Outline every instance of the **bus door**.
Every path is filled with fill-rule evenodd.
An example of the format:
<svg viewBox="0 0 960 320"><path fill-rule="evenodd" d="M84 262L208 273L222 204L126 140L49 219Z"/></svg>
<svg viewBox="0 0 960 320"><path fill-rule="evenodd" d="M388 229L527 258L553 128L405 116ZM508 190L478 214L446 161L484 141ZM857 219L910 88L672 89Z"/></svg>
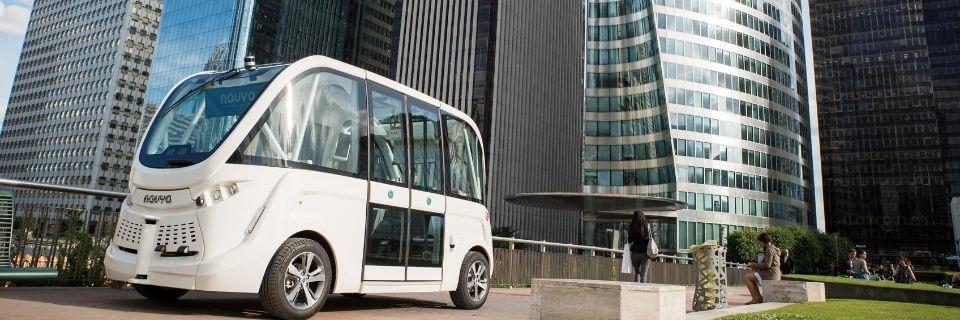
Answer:
<svg viewBox="0 0 960 320"><path fill-rule="evenodd" d="M446 203L443 191L444 172L441 142L441 126L439 109L432 105L408 97L410 149L411 157L411 205L409 236L408 240L409 246L407 269L407 281L442 281L442 267L444 246L445 212Z"/></svg>
<svg viewBox="0 0 960 320"><path fill-rule="evenodd" d="M368 82L368 100L369 112L370 176L369 199L366 224L363 280L384 281L406 281L406 262L408 247L409 209L410 199L407 142L407 122L404 107L404 96L397 92L372 82Z"/></svg>

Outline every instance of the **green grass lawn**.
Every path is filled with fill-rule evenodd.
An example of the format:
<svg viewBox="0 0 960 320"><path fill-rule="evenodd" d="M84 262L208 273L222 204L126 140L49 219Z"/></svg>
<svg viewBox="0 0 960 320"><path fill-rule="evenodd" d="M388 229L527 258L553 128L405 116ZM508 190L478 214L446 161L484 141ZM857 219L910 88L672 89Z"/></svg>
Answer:
<svg viewBox="0 0 960 320"><path fill-rule="evenodd" d="M874 281L830 276L810 275L791 274L789 275L785 275L784 278L791 279L801 279L806 281L838 283L880 287L917 290L923 290L948 293L960 294L960 288L944 288L937 285L922 283L906 284L902 284L889 281Z"/></svg>
<svg viewBox="0 0 960 320"><path fill-rule="evenodd" d="M960 308L909 303L863 300L835 299L828 299L827 302L817 303L806 303L790 305L782 308L764 312L729 316L721 318L721 320L811 320L816 319L820 320L843 319L868 319L929 320L951 320L960 319Z"/></svg>

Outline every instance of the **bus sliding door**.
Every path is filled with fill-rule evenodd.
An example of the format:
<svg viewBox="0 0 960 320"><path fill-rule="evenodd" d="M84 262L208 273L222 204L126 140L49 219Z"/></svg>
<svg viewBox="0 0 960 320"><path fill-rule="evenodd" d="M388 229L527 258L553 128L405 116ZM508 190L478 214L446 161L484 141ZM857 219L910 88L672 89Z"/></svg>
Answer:
<svg viewBox="0 0 960 320"><path fill-rule="evenodd" d="M444 214L446 203L443 191L443 165L441 149L441 131L439 109L433 106L415 99L408 98L410 124L409 129L411 141L411 203L408 262L407 267L407 281L438 281L442 279L442 271L445 218Z"/></svg>
<svg viewBox="0 0 960 320"><path fill-rule="evenodd" d="M366 281L406 281L406 262L408 247L409 205L410 197L408 167L407 163L406 114L404 110L404 96L392 90L368 81L368 101L370 120L369 130L370 156L370 177L369 200L366 225L366 237L363 278Z"/></svg>

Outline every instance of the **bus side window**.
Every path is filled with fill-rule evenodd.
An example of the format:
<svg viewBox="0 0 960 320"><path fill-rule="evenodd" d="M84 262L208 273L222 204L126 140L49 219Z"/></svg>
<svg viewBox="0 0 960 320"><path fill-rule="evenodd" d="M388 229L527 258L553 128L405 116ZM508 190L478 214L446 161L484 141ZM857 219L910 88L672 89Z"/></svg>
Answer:
<svg viewBox="0 0 960 320"><path fill-rule="evenodd" d="M442 164L439 110L431 105L412 99L408 98L410 114L411 152L411 171L412 187L418 189L434 192L441 192L442 186Z"/></svg>
<svg viewBox="0 0 960 320"><path fill-rule="evenodd" d="M358 173L359 143L359 103L361 87L359 81L332 73L318 72L303 76L293 81L278 97L270 107L268 117L250 143L243 151L243 155L254 160L253 162L287 166L293 164L322 167L352 173Z"/></svg>
<svg viewBox="0 0 960 320"><path fill-rule="evenodd" d="M484 173L482 171L482 159L479 141L472 128L463 121L451 116L444 116L445 132L447 145L448 163L449 193L456 196L469 198L479 201L483 200Z"/></svg>
<svg viewBox="0 0 960 320"><path fill-rule="evenodd" d="M388 89L383 88L371 83L369 96L370 114L371 171L371 179L378 181L406 184L407 157L406 134L406 118L404 110L404 100L403 96Z"/></svg>

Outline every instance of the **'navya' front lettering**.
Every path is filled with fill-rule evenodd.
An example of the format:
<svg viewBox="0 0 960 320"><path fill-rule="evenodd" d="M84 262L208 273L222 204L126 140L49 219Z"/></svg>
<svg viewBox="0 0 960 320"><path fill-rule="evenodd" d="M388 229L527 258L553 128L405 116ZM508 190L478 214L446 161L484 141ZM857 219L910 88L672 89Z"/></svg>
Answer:
<svg viewBox="0 0 960 320"><path fill-rule="evenodd" d="M153 195L149 194L144 196L143 202L145 203L152 204L159 204L161 203L168 204L172 203L172 196L170 195Z"/></svg>

